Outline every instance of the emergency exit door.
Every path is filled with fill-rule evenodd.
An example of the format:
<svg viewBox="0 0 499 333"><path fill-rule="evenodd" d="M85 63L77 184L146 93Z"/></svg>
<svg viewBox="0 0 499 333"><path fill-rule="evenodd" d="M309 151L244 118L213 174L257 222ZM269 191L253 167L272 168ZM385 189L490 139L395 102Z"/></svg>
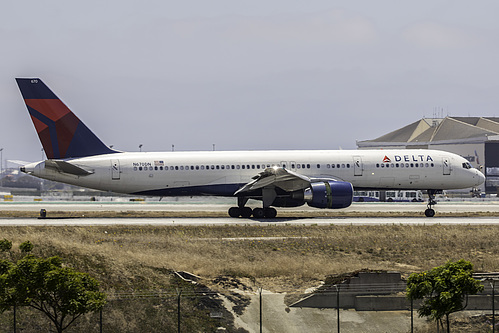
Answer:
<svg viewBox="0 0 499 333"><path fill-rule="evenodd" d="M111 161L111 172L112 180L119 180L120 178L120 165L119 160L115 159L114 159L112 160Z"/></svg>

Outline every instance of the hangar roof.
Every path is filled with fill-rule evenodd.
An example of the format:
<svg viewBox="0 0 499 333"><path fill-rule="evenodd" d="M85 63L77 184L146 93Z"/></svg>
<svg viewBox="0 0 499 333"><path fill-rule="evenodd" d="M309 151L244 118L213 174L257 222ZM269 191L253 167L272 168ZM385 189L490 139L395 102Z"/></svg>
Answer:
<svg viewBox="0 0 499 333"><path fill-rule="evenodd" d="M357 141L358 148L378 146L408 146L425 145L443 143L453 143L482 142L487 141L490 136L499 136L499 118L493 117L446 117L444 118L424 118L408 125L372 140Z"/></svg>

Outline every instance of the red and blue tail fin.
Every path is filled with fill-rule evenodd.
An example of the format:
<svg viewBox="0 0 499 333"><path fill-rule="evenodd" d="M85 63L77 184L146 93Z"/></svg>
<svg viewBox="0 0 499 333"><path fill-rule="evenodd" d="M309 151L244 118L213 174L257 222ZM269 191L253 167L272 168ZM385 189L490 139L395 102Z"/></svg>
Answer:
<svg viewBox="0 0 499 333"><path fill-rule="evenodd" d="M16 78L16 80L47 157L51 159L75 158L112 153L116 152L105 145L53 92L38 78Z"/></svg>

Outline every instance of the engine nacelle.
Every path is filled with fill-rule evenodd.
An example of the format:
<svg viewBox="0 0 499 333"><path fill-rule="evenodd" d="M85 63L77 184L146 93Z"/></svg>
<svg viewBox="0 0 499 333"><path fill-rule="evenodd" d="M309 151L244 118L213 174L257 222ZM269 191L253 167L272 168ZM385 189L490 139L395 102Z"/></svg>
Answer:
<svg viewBox="0 0 499 333"><path fill-rule="evenodd" d="M320 181L322 182L311 183L310 187L304 190L304 199L310 207L320 208L339 209L349 207L353 200L353 188L351 183L339 181Z"/></svg>

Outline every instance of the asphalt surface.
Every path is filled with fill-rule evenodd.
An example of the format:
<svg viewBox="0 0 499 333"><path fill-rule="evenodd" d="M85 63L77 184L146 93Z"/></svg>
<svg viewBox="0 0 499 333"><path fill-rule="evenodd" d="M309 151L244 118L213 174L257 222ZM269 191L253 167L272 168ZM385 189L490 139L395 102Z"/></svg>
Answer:
<svg viewBox="0 0 499 333"><path fill-rule="evenodd" d="M202 203L114 202L62 202L56 201L48 202L0 202L0 210L7 211L32 212L33 217L11 218L0 218L0 226L13 225L154 225L214 225L237 224L243 225L290 224L308 225L315 224L335 224L342 225L349 224L364 225L397 224L499 224L499 202L483 201L476 201L462 202L442 202L434 207L438 215L432 218L426 218L422 214L426 207L426 203L355 203L350 207L341 211L348 213L364 213L373 217L299 217L279 218L279 214L285 215L286 212L310 212L311 216L319 210L308 207L301 207L289 209L278 209L278 217L273 219L236 218L222 217L202 217L203 213L226 212L230 206L225 203L221 204L213 203L208 204ZM199 217L119 217L95 218L85 217L85 212L114 212L118 213L129 212L162 212L160 211L180 212L197 212ZM68 218L38 219L40 209L45 209L50 218L50 212L68 212ZM419 217L375 217L376 213L383 212L400 213L421 213ZM491 216L461 217L439 217L439 213L468 213L477 214L490 213Z"/></svg>

